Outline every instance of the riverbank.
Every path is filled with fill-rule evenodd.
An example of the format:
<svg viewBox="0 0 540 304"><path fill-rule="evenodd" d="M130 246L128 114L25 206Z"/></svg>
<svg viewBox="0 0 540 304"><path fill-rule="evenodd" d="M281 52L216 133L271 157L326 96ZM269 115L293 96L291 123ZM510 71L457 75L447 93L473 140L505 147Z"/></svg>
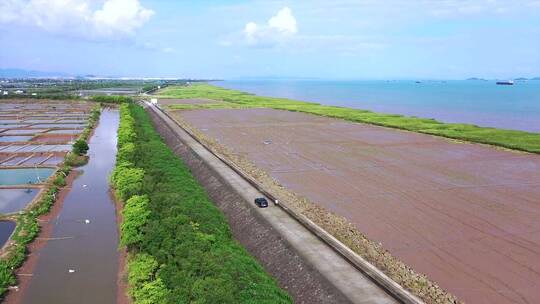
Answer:
<svg viewBox="0 0 540 304"><path fill-rule="evenodd" d="M54 219L52 235L49 242L36 253L39 257L27 289L23 291L22 303L48 302L53 303L115 303L117 298L117 276L119 260L115 203L110 195L108 178L114 165L116 152L116 131L118 124L118 110L106 108L102 110L99 122L88 142L89 162L77 169L81 173L74 181L70 190L65 197L59 214Z"/></svg>
<svg viewBox="0 0 540 304"><path fill-rule="evenodd" d="M216 101L215 103L183 104L168 105L169 109L198 109L221 108L269 108L292 111L302 112L341 119L422 133L478 143L486 144L534 153L540 153L540 134L521 131L479 127L468 124L460 124L444 123L431 119L408 117L400 115L378 113L369 111L332 106L326 106L315 103L304 102L280 98L264 97L238 91L226 89L206 84L194 84L189 86L172 86L158 91L155 95L161 98L194 99L208 99Z"/></svg>
<svg viewBox="0 0 540 304"><path fill-rule="evenodd" d="M249 303L255 302L290 303L290 298L248 253L232 237L226 219L210 201L204 190L197 182L183 163L163 142L151 124L148 116L142 107L132 104L123 104L121 108L121 120L118 139L119 146L116 167L112 175L117 197L124 202L121 230L121 245L128 247L128 271L129 291L135 303L172 303L196 301L212 303L216 302Z"/></svg>

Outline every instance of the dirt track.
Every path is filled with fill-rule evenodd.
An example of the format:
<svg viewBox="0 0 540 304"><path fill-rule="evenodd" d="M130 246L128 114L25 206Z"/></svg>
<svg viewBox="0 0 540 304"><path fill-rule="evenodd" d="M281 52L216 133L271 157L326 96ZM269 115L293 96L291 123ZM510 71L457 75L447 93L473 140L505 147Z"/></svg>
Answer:
<svg viewBox="0 0 540 304"><path fill-rule="evenodd" d="M238 110L222 109L218 110L197 110L180 112L183 118L204 133L213 137L236 153L245 156L286 187L331 211L345 217L371 239L380 242L391 253L468 303L534 303L540 296L540 237L540 156L501 150L481 145L457 143L441 138L297 113L264 109L250 109Z"/></svg>

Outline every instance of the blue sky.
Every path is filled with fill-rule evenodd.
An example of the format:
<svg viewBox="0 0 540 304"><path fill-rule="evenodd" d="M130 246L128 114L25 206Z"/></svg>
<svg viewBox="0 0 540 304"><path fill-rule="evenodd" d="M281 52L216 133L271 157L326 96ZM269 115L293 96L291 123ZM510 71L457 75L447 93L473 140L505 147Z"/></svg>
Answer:
<svg viewBox="0 0 540 304"><path fill-rule="evenodd" d="M83 74L126 76L214 78L263 77L309 77L339 79L433 78L457 79L469 77L503 78L540 76L540 0L521 1L477 0L465 1L427 0L393 1L358 0L242 1L75 0L1 0L0 6L0 68L15 68Z"/></svg>

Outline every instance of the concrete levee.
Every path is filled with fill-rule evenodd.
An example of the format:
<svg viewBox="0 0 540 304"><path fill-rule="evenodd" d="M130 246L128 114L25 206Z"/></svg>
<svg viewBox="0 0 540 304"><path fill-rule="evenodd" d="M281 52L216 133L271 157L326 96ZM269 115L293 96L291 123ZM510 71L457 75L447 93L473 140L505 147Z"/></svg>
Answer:
<svg viewBox="0 0 540 304"><path fill-rule="evenodd" d="M194 140L189 135L160 112L146 108L156 128L167 144L186 164L200 183L204 186L210 197L226 216L234 236L290 294L296 303L395 303L396 300L352 265L338 253L327 245L316 236L278 207L271 204L270 208L258 209L252 203L253 198L262 195L252 186Z"/></svg>

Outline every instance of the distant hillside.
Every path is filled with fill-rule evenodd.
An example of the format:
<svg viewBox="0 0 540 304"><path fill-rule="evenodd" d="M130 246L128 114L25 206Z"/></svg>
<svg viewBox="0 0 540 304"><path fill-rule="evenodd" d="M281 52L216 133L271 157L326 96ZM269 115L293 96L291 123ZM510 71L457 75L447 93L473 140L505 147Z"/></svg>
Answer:
<svg viewBox="0 0 540 304"><path fill-rule="evenodd" d="M471 81L487 81L486 79L473 77L471 78L466 79L466 80Z"/></svg>
<svg viewBox="0 0 540 304"><path fill-rule="evenodd" d="M531 80L540 80L540 77L533 77L535 78L531 78Z"/></svg>
<svg viewBox="0 0 540 304"><path fill-rule="evenodd" d="M28 70L13 68L9 68L5 69L0 69L0 78L35 78L58 77L68 77L71 76L65 73L53 72L48 72Z"/></svg>

